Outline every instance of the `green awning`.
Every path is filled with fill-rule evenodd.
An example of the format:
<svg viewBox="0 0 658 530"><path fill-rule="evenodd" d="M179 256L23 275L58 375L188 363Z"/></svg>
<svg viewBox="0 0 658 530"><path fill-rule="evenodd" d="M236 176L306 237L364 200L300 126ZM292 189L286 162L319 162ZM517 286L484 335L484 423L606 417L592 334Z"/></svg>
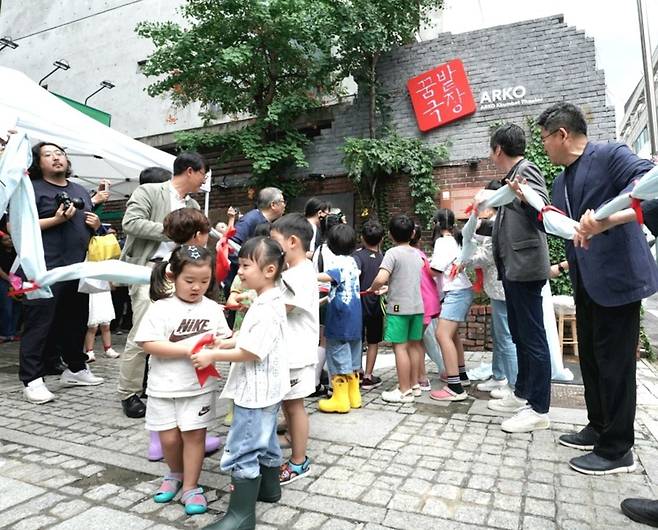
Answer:
<svg viewBox="0 0 658 530"><path fill-rule="evenodd" d="M109 127L111 124L111 115L98 109L88 106L76 101L61 95L51 92L53 94L72 107L88 116L105 125Z"/></svg>

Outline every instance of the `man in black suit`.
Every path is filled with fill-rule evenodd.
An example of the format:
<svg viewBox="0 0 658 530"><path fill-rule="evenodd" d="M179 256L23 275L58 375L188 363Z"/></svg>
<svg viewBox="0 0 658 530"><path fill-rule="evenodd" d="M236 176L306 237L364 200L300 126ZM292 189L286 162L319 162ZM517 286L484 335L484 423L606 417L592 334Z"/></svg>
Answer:
<svg viewBox="0 0 658 530"><path fill-rule="evenodd" d="M658 271L640 226L635 222L612 227L589 241L588 249L582 248L580 237L565 243L576 305L580 365L583 377L589 423L581 432L562 435L559 440L562 445L592 452L570 460L569 465L579 472L596 475L634 471L635 465L632 452L636 403L636 352L639 334L641 300L658 291ZM632 189L635 181L654 166L651 162L639 158L625 145L616 143L594 144L588 140L586 123L581 110L569 103L559 103L545 110L538 119L545 151L554 164L564 165L565 169L553 183L553 204L576 220L617 196Z"/></svg>

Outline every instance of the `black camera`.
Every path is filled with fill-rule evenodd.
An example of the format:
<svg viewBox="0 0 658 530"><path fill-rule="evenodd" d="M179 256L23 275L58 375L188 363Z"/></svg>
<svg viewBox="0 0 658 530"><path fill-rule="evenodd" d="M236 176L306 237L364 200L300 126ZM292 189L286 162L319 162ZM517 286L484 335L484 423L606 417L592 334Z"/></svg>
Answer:
<svg viewBox="0 0 658 530"><path fill-rule="evenodd" d="M67 192L59 192L55 197L55 199L58 209L61 204L66 211L72 204L77 209L81 210L85 208L85 204L83 198L71 198Z"/></svg>

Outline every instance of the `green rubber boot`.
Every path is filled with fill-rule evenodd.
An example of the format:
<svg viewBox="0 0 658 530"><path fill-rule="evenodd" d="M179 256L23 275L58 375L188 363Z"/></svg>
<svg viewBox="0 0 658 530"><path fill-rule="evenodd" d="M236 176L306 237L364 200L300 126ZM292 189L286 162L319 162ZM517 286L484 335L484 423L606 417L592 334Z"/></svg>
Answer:
<svg viewBox="0 0 658 530"><path fill-rule="evenodd" d="M204 530L254 530L256 525L255 508L261 481L261 476L254 479L244 479L232 478L231 488L232 488L228 509L223 518L208 526L204 527Z"/></svg>
<svg viewBox="0 0 658 530"><path fill-rule="evenodd" d="M279 475L279 467L267 467L262 465L260 466L261 476L261 481L258 496L258 501L269 503L277 503L281 498L281 489Z"/></svg>

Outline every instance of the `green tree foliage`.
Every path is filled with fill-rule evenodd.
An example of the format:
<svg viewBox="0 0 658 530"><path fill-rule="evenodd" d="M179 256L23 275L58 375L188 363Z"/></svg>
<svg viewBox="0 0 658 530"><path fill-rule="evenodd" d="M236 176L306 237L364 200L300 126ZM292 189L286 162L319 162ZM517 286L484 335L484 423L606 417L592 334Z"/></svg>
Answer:
<svg viewBox="0 0 658 530"><path fill-rule="evenodd" d="M181 135L179 141L187 147L211 145L224 151L226 157L241 155L252 161L254 175L264 184L271 183L281 171L292 164L300 167L307 166L303 148L309 141L295 126L295 121L305 112L320 105L324 96L336 94L340 80L336 58L331 54L334 41L332 12L322 0L189 0L180 8L186 24L144 22L138 25L137 32L154 43L155 49L146 62L144 74L158 78L148 89L150 96L168 94L181 106L197 101L202 103L205 117L210 121L217 109L234 118L254 118L248 126L225 134Z"/></svg>
<svg viewBox="0 0 658 530"><path fill-rule="evenodd" d="M415 41L415 36L422 24L427 21L431 9L440 9L444 0L329 0L329 4L333 5L337 36L337 52L344 74L352 76L359 87L359 96L369 98L369 138L375 138L377 130L376 117L378 111L382 112L387 95L382 93L376 70L380 57L398 47Z"/></svg>
<svg viewBox="0 0 658 530"><path fill-rule="evenodd" d="M403 173L409 176L409 184L415 212L424 223L428 223L435 210L435 197L438 190L432 173L434 163L447 157L447 146L428 147L422 140L401 137L394 132L394 125L385 121L388 94L384 93L376 71L380 58L396 48L415 41L415 36L423 23L427 20L431 9L440 9L444 0L344 0L333 3L336 19L342 22L337 26L338 35L337 52L344 75L351 75L359 87L359 97L368 101L368 139L347 138L343 148L344 160L349 176L358 190L367 213L386 221L385 182Z"/></svg>

